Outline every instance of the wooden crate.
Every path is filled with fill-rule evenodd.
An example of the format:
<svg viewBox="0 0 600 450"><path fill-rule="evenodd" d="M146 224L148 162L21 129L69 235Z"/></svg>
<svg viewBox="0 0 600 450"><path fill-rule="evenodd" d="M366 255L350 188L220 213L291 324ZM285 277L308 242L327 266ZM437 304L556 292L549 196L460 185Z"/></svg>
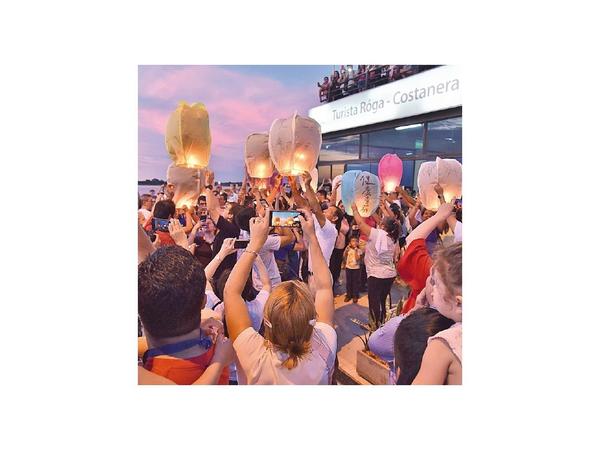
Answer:
<svg viewBox="0 0 600 450"><path fill-rule="evenodd" d="M357 350L356 359L356 370L359 375L374 385L385 385L389 383L389 366L385 363L374 358L369 355L362 350Z"/></svg>

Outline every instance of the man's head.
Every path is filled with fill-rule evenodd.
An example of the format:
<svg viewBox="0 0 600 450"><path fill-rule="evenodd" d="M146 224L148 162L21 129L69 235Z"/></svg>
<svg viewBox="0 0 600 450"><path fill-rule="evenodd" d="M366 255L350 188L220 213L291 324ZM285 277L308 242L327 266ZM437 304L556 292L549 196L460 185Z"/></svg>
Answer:
<svg viewBox="0 0 600 450"><path fill-rule="evenodd" d="M182 336L200 327L200 312L205 302L205 294L206 280L202 264L188 251L176 245L160 247L138 266L138 312L145 330L151 338L159 339Z"/></svg>
<svg viewBox="0 0 600 450"><path fill-rule="evenodd" d="M228 198L228 194L226 192L222 192L221 194L220 192L218 199L220 207L224 207L227 202Z"/></svg>
<svg viewBox="0 0 600 450"><path fill-rule="evenodd" d="M245 207L238 212L235 218L235 222L241 230L249 232L249 223L250 219L256 216L254 208L249 207Z"/></svg>
<svg viewBox="0 0 600 450"><path fill-rule="evenodd" d="M324 210L324 214L327 219L335 225L337 230L339 231L341 225L341 221L343 217L343 213L339 208L334 206L331 206Z"/></svg>
<svg viewBox="0 0 600 450"><path fill-rule="evenodd" d="M174 217L176 212L176 208L174 202L170 200L163 200L158 202L157 202L154 208L154 214L153 214L155 218L164 219L170 219Z"/></svg>
<svg viewBox="0 0 600 450"><path fill-rule="evenodd" d="M229 222L234 223L235 218L239 212L243 209L239 204L235 203L226 203L225 208L225 217Z"/></svg>
<svg viewBox="0 0 600 450"><path fill-rule="evenodd" d="M316 196L317 198L320 203L327 201L327 192L325 189L321 189L316 192Z"/></svg>
<svg viewBox="0 0 600 450"><path fill-rule="evenodd" d="M153 202L152 196L149 194L143 194L141 197L141 208L145 209L149 211L152 210L152 206Z"/></svg>

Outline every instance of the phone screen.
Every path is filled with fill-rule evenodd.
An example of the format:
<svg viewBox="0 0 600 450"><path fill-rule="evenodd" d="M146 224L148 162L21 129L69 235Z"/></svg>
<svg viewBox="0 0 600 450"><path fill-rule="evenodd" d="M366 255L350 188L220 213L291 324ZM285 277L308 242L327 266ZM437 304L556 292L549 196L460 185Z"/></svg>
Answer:
<svg viewBox="0 0 600 450"><path fill-rule="evenodd" d="M269 221L271 227L290 227L301 228L299 217L302 213L301 211L287 210L275 210L270 212L270 216Z"/></svg>
<svg viewBox="0 0 600 450"><path fill-rule="evenodd" d="M234 243L234 248L237 249L243 249L247 247L249 243L249 240L242 240L236 239Z"/></svg>
<svg viewBox="0 0 600 450"><path fill-rule="evenodd" d="M165 219L155 218L153 220L153 226L155 231L163 231L168 232L169 219Z"/></svg>

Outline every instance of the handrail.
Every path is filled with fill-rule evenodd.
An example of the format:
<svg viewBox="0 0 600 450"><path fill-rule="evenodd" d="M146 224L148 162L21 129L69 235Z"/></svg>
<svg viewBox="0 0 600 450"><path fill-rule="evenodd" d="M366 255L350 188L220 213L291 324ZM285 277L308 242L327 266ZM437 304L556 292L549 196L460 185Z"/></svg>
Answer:
<svg viewBox="0 0 600 450"><path fill-rule="evenodd" d="M409 69L407 65L399 66L398 73L400 75L398 78L390 79L390 74L391 66L384 69L385 65L377 65L372 68L360 73L355 71L354 75L341 85L333 87L331 84L334 80L330 80L330 85L325 91L319 87L319 97L320 103L330 102L346 96L400 79L409 77L423 71L437 66L412 66ZM364 80L364 86L358 86ZM372 74L379 74L373 79ZM351 84L352 89L348 89ZM418 69L415 71L415 67Z"/></svg>

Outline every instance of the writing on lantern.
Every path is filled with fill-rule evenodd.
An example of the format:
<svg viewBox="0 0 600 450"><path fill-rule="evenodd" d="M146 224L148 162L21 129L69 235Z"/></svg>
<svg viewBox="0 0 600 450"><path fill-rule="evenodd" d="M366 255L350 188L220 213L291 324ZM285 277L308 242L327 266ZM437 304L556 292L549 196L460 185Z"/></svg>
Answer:
<svg viewBox="0 0 600 450"><path fill-rule="evenodd" d="M360 196L362 200L360 209L361 215L365 216L369 216L372 208L372 203L373 199L372 194L372 189L369 187L377 184L372 180L372 176L365 174L358 177L359 185Z"/></svg>

